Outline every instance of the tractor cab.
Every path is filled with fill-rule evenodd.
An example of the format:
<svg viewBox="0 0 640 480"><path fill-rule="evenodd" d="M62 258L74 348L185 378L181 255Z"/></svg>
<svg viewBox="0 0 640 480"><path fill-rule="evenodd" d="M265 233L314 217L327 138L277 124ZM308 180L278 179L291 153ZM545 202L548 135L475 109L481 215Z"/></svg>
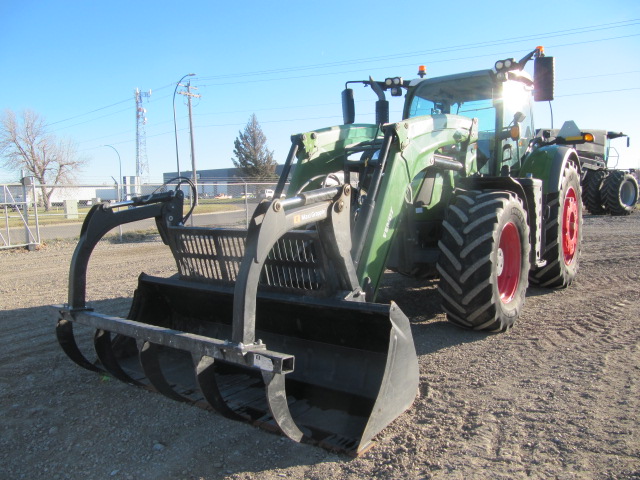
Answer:
<svg viewBox="0 0 640 480"><path fill-rule="evenodd" d="M499 175L505 171L518 170L520 161L534 132L532 111L531 94L533 82L524 71L510 72L507 79L502 79L492 69L416 81L407 98L404 115L405 118L427 115L451 114L478 119L478 141L472 151L476 158L467 174L479 173L487 175Z"/></svg>

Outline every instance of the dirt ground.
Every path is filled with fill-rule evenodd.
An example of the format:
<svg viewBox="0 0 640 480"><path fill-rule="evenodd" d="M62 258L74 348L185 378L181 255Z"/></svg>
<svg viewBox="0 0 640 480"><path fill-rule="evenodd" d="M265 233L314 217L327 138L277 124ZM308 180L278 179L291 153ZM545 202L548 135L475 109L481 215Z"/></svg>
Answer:
<svg viewBox="0 0 640 480"><path fill-rule="evenodd" d="M69 361L56 342L53 322L44 306L66 302L67 274L73 246L67 243L51 244L36 252L0 251L0 462L0 479L317 479L350 480L370 478L391 479L629 479L640 477L640 213L626 218L585 216L583 253L577 282L565 291L530 290L521 320L509 333L493 335L463 331L447 323L439 307L435 285L388 274L381 301L395 300L410 318L420 362L420 395L411 408L381 433L373 450L356 459L295 443L281 437L85 370ZM90 264L88 297L98 312L125 315L139 272L168 276L175 270L166 248L157 240L123 245L100 244Z"/></svg>

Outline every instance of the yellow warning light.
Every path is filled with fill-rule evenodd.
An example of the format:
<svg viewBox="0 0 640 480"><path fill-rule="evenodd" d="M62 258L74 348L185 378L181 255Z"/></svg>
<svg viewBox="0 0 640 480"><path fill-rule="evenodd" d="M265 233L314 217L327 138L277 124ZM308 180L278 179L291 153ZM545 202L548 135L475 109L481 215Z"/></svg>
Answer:
<svg viewBox="0 0 640 480"><path fill-rule="evenodd" d="M583 137L585 142L594 142L594 138L593 134L589 133L585 133Z"/></svg>
<svg viewBox="0 0 640 480"><path fill-rule="evenodd" d="M426 74L426 66L422 65L420 65L418 69L418 76L420 76L420 78L424 78L424 77Z"/></svg>
<svg viewBox="0 0 640 480"><path fill-rule="evenodd" d="M510 136L513 141L518 140L520 137L520 129L519 125L515 125L511 127L510 132Z"/></svg>
<svg viewBox="0 0 640 480"><path fill-rule="evenodd" d="M538 53L544 55L544 46L537 46L536 49L537 50L540 52Z"/></svg>

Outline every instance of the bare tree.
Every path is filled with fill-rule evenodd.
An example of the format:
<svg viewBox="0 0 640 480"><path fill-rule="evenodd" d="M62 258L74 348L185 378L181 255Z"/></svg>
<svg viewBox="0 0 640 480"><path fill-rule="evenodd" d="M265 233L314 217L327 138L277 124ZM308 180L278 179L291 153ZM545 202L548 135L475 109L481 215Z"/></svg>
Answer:
<svg viewBox="0 0 640 480"><path fill-rule="evenodd" d="M24 169L36 178L40 184L45 210L49 211L51 204L51 196L56 186L73 183L78 169L86 164L87 160L79 157L74 143L69 140L58 139L52 134L48 132L43 118L32 110L24 110L20 119L12 110L7 109L0 120L0 160L5 168L16 170Z"/></svg>

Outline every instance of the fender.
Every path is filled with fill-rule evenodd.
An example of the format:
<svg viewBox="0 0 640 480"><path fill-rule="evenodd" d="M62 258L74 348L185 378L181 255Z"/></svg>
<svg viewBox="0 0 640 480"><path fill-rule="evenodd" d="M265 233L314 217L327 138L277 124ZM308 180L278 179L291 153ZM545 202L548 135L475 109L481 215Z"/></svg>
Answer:
<svg viewBox="0 0 640 480"><path fill-rule="evenodd" d="M580 174L580 164L576 150L568 146L558 145L547 145L539 148L530 153L525 159L519 173L519 177L527 177L528 174L543 181L543 194L555 193L559 192L562 180L562 176L565 167L568 162L574 162Z"/></svg>

